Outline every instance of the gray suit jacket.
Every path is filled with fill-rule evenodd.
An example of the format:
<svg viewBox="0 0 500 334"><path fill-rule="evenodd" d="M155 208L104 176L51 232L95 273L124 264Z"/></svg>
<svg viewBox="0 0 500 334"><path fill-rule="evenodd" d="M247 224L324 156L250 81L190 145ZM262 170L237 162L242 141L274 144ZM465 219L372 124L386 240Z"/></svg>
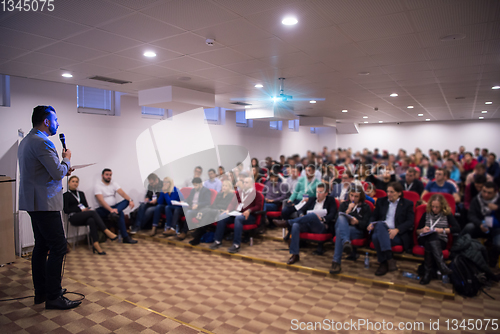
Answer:
<svg viewBox="0 0 500 334"><path fill-rule="evenodd" d="M27 211L59 211L63 210L63 195L62 180L67 173L70 167L70 161L66 157L60 164L58 155L54 145L44 133L38 130L33 128L25 138L21 142L18 149L18 155L20 170L19 209Z"/></svg>

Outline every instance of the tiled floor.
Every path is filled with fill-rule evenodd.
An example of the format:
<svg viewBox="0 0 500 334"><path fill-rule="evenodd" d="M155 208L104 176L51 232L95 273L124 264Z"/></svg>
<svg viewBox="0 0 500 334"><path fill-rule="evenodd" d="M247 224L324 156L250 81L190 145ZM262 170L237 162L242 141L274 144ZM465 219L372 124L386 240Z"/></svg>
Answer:
<svg viewBox="0 0 500 334"><path fill-rule="evenodd" d="M140 239L137 245L106 243L102 246L109 255L103 256L93 255L83 245L68 254L63 284L68 290L84 293L87 297L79 308L67 311L45 310L42 305L34 306L32 299L0 303L0 333L107 333L111 332L122 333L294 333L295 322L322 322L324 318L336 321L355 321L365 319L375 322L423 322L426 327L412 333L429 333L429 320L440 322L439 332L446 332L446 319L500 319L500 288L494 287L488 292L497 299L493 300L484 295L471 299L455 298L396 290L374 284L307 272L290 270L215 253ZM0 299L32 294L32 288L29 262L20 258L16 263L0 268ZM255 240L254 247L243 246L242 255L260 256L284 262L289 256L282 243ZM299 264L327 269L332 255L327 253L324 257L312 257L311 249L306 249ZM355 330L306 330L302 332L329 333L390 333L394 331L361 328ZM375 264L364 274L362 262L349 264L344 261L342 270L370 276ZM414 267L416 263L400 263L400 265ZM390 280L401 280L396 273ZM469 332L498 332L492 330ZM442 283L432 282L439 287ZM409 330L400 333L413 332Z"/></svg>

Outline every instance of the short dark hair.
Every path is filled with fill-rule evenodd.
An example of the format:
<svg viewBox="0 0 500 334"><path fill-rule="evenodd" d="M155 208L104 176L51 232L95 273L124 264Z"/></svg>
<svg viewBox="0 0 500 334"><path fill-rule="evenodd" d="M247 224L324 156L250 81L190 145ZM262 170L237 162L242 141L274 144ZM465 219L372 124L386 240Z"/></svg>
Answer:
<svg viewBox="0 0 500 334"><path fill-rule="evenodd" d="M159 177L154 173L150 173L152 174L149 174L147 178L149 181L158 180L159 180Z"/></svg>
<svg viewBox="0 0 500 334"><path fill-rule="evenodd" d="M352 184L351 188L350 189L350 193L359 193L360 195L359 203L364 203L366 199L366 198L363 186L359 184Z"/></svg>
<svg viewBox="0 0 500 334"><path fill-rule="evenodd" d="M316 170L316 166L313 164L307 164L309 165L305 166L305 168L309 167L315 171Z"/></svg>
<svg viewBox="0 0 500 334"><path fill-rule="evenodd" d="M215 169L211 168L208 170L208 173L212 172L216 173Z"/></svg>
<svg viewBox="0 0 500 334"><path fill-rule="evenodd" d="M403 197L403 189L404 191L402 184L398 182L392 182L388 184L387 188L392 187L396 192L401 193L401 197Z"/></svg>
<svg viewBox="0 0 500 334"><path fill-rule="evenodd" d="M495 153L492 152L488 154L494 157L494 160L496 160L496 156L497 157Z"/></svg>
<svg viewBox="0 0 500 334"><path fill-rule="evenodd" d="M329 185L326 183L320 182L322 183L318 183L317 186L317 188L324 188L325 192L328 193L329 191Z"/></svg>
<svg viewBox="0 0 500 334"><path fill-rule="evenodd" d="M112 172L112 170L108 168L104 168L102 171L102 175L106 172Z"/></svg>
<svg viewBox="0 0 500 334"><path fill-rule="evenodd" d="M486 175L484 174L475 174L474 177L474 183L481 184L485 184L487 181Z"/></svg>
<svg viewBox="0 0 500 334"><path fill-rule="evenodd" d="M197 170L195 169L201 169L199 170L203 171L203 168L200 166L197 166L193 169Z"/></svg>
<svg viewBox="0 0 500 334"><path fill-rule="evenodd" d="M33 109L32 118L32 123L33 127L35 127L41 125L45 119L47 119L51 112L55 113L55 109L51 106L39 105Z"/></svg>
<svg viewBox="0 0 500 334"><path fill-rule="evenodd" d="M197 177L196 177L192 179L192 183L195 184L201 184L202 182L201 178Z"/></svg>
<svg viewBox="0 0 500 334"><path fill-rule="evenodd" d="M495 193L496 192L498 191L498 187L497 184L491 181L489 181L484 184L483 188L494 189Z"/></svg>

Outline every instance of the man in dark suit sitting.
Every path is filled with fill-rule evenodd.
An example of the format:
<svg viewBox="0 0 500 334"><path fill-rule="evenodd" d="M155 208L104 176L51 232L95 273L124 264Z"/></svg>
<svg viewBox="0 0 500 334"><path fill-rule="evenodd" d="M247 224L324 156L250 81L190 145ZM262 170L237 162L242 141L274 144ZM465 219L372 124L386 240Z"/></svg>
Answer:
<svg viewBox="0 0 500 334"><path fill-rule="evenodd" d="M412 232L414 225L414 219L413 202L403 198L403 186L398 182L393 182L388 185L387 190L387 197L379 198L372 216L372 222L379 222L375 224L371 223L368 227L368 231L373 231L372 241L374 243L380 265L374 275L380 276L384 275L389 271L393 271L397 270L396 262L393 258L391 246L402 245L404 250L408 250L412 245Z"/></svg>
<svg viewBox="0 0 500 334"><path fill-rule="evenodd" d="M200 210L210 205L211 203L211 193L209 189L203 186L201 178L195 177L192 181L193 187L186 201L189 205L189 208L185 215L186 217L186 223L181 223L183 228L178 228L180 232L177 237L180 241L181 240L185 239L188 228L187 222L191 221L192 218L195 218L199 211Z"/></svg>
<svg viewBox="0 0 500 334"><path fill-rule="evenodd" d="M290 252L291 256L287 263L291 265L300 260L299 251L300 233L314 233L318 234L329 233L334 234L335 218L337 214L337 207L335 198L328 196L328 184L321 183L316 186L316 197L310 197L306 204L298 211L299 217L291 220L278 220L274 223L279 227L286 228L291 228L291 233L292 237L290 245ZM314 211L326 209L326 215L323 215L315 213L307 213L311 210Z"/></svg>

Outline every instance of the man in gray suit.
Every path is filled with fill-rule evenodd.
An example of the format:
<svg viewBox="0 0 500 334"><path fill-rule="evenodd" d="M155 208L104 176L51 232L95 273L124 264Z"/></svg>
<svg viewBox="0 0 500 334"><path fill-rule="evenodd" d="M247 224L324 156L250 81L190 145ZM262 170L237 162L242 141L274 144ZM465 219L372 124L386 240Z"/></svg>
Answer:
<svg viewBox="0 0 500 334"><path fill-rule="evenodd" d="M32 120L33 128L20 144L18 150L18 155L20 170L19 208L28 212L31 218L35 244L32 255L32 275L35 292L35 304L45 303L46 309L70 309L78 306L81 301L72 301L63 296L65 292L61 286L61 273L63 259L67 249L67 244L63 228L60 211L63 210L63 196L62 179L72 171L70 162L71 152L65 149L62 153L63 160L60 162L54 145L48 137L56 134L59 125L54 108L50 106L38 106L33 109Z"/></svg>

